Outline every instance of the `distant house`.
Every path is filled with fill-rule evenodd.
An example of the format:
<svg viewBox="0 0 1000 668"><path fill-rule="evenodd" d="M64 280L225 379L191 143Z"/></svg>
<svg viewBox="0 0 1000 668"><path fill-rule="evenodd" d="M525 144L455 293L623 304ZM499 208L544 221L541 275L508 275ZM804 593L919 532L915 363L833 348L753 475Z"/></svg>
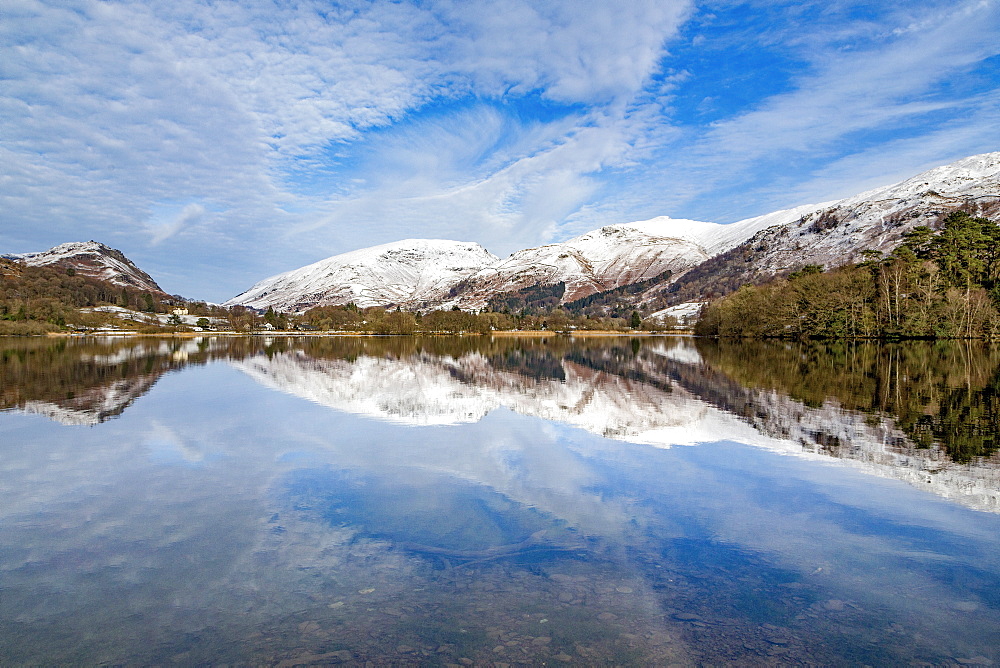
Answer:
<svg viewBox="0 0 1000 668"><path fill-rule="evenodd" d="M188 308L176 308L171 310L171 314L179 316L188 315L189 313Z"/></svg>

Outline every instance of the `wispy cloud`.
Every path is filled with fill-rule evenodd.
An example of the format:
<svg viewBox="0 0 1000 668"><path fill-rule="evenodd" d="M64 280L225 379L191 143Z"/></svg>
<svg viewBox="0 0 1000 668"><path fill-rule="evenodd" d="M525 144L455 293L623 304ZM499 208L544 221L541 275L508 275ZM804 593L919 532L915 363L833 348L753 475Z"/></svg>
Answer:
<svg viewBox="0 0 1000 668"><path fill-rule="evenodd" d="M320 228L329 240L349 236L323 222L340 224L356 212L370 223L369 234L343 243L359 246L393 228L392 219L382 219L385 200L456 201L464 204L457 213L430 206L424 215L463 216L487 229L517 213L512 209L549 181L567 193L581 189L581 176L533 173L526 166L560 143L562 155L595 130L561 122L520 124L515 110L492 131L516 135L522 144L499 138L500 154L470 157L469 144L489 150L460 117L421 146L414 135L387 145L371 165L394 166L395 184L383 178L366 190L361 182L377 175L343 175L346 181L328 184L329 202L321 190L304 197L289 180L303 164L324 164L331 147L353 145L371 131L396 125L430 102L480 98L497 101L533 96L554 102L606 108L627 103L655 73L663 47L691 9L688 0L631 2L618 5L593 0L535 3L522 0L412 3L387 2L325 3L161 3L80 1L71 4L28 1L7 3L2 31L5 82L0 101L4 186L0 196L11 219L45 233L19 234L15 229L3 230L3 244L54 243L79 234L121 243L139 233L160 247L196 233L226 244L258 244L295 220ZM163 202L198 201L211 208L213 216L186 215L166 223L155 218ZM569 203L524 218L555 220L574 206ZM472 179L461 171L471 161L476 162ZM283 250L293 264L294 239ZM592 112L581 113L585 127Z"/></svg>
<svg viewBox="0 0 1000 668"><path fill-rule="evenodd" d="M195 203L188 203L179 213L166 220L151 221L149 228L153 245L156 245L180 232L181 230L196 224L205 216L206 210L202 205Z"/></svg>
<svg viewBox="0 0 1000 668"><path fill-rule="evenodd" d="M979 1L938 12L895 31L872 44L848 51L820 50L811 55L814 70L797 80L795 91L769 98L760 108L716 124L704 138L705 153L720 154L719 147L726 146L749 161L776 150L815 151L827 149L830 143L859 130L883 127L915 116L967 105L969 101L933 95L933 86L989 57L1000 53L996 32L1000 25L995 3Z"/></svg>
<svg viewBox="0 0 1000 668"><path fill-rule="evenodd" d="M1000 126L1000 89L967 102L959 115L940 122L932 131L882 142L872 147L828 162L804 179L789 188L789 198L800 201L818 201L824 198L847 196L879 186L903 180L917 173L984 150L984 130ZM993 143L993 149L1000 149L1000 145Z"/></svg>
<svg viewBox="0 0 1000 668"><path fill-rule="evenodd" d="M629 166L646 153L650 137L671 133L669 126L654 123L653 116L641 108L569 114L547 122L518 120L495 105L481 104L461 114L418 123L370 142L361 165L351 172L360 178L357 191L328 204L329 215L289 231L294 238L308 229L327 237L327 231L353 226L370 227L380 242L414 235L413 230L420 229L423 236L476 240L502 255L529 245L546 242L565 235L564 221L590 199L600 186L600 175L604 170Z"/></svg>
<svg viewBox="0 0 1000 668"><path fill-rule="evenodd" d="M481 91L493 96L500 89L516 95L540 90L544 97L563 102L598 102L631 97L647 83L651 74L658 69L664 46L692 9L688 2L606 2L591 0L543 3L515 0L510 2L455 2L444 5L442 16L456 30L442 42L445 49L443 59L468 76Z"/></svg>
<svg viewBox="0 0 1000 668"><path fill-rule="evenodd" d="M976 0L955 6L913 7L908 14L901 11L887 17L877 33L867 21L850 36L845 29L834 36L796 31L791 43L806 49L807 67L793 79L791 90L764 99L752 109L713 123L682 151L685 162L696 167L679 180L681 197L691 200L728 182L747 183L748 172L770 174L794 190L812 190L794 186L794 181L808 176L808 169L826 169L830 162L844 159L855 162L858 154L879 155L877 145L911 135L918 144L926 136L939 135L940 127L962 125L985 100L993 96L997 81L985 91L964 91L952 85L983 61L1000 53L1000 12L994 0ZM995 149L997 136L981 124L977 126L986 131L980 142L967 145L970 152ZM782 196L772 185L765 206ZM781 163L790 166L794 175L780 169ZM850 180L839 185L853 190ZM955 157L953 153L932 160ZM770 184L754 184L767 190Z"/></svg>

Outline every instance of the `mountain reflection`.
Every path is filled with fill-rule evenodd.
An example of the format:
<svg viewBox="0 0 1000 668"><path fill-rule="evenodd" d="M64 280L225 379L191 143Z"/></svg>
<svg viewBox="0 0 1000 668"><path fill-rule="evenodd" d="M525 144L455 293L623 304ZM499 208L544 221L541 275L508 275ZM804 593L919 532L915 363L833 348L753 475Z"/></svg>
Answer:
<svg viewBox="0 0 1000 668"><path fill-rule="evenodd" d="M971 342L867 344L720 342L678 338L535 338L479 337L209 338L195 339L3 340L0 346L0 407L42 414L65 424L95 424L120 414L164 374L188 365L224 360L262 384L337 410L406 425L437 425L476 422L498 408L575 426L603 437L663 447L732 440L804 457L842 460L875 475L899 479L981 510L1000 511L1000 471L997 467L1000 401L1000 350Z"/></svg>
<svg viewBox="0 0 1000 668"><path fill-rule="evenodd" d="M44 415L63 424L94 425L118 416L139 397L147 393L162 375L190 364L204 364L212 359L227 358L239 353L241 342L229 341L162 339L24 339L0 338L0 410L17 409L24 412Z"/></svg>

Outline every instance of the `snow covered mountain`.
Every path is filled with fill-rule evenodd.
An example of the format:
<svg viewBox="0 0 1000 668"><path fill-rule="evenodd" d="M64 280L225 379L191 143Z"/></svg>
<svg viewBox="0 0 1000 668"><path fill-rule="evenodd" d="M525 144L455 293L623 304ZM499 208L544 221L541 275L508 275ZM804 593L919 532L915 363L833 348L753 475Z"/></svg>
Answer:
<svg viewBox="0 0 1000 668"><path fill-rule="evenodd" d="M539 285L566 284L563 303L672 272L640 298L649 310L704 297L707 292L721 293L760 277L768 277L809 264L836 266L857 260L866 249L890 250L900 243L904 234L917 225L932 225L949 211L965 206L977 215L1000 215L1000 152L974 156L931 170L897 184L878 188L846 199L783 210L726 225L665 217L606 226L567 241L519 251L501 261L477 244L435 240L407 240L343 254L262 281L227 303L300 312L317 305L355 303L360 306L399 306L405 308L483 308L492 296Z"/></svg>
<svg viewBox="0 0 1000 668"><path fill-rule="evenodd" d="M964 206L979 215L994 216L1000 213L1000 151L971 157L923 173L900 183L868 191L821 208L790 225L761 236L763 242L799 236L792 244L784 244L786 257L774 252L774 267L788 266L792 251L786 246L792 245L801 262L845 263L859 258L860 252L868 248L886 250L897 246L904 233L919 225L933 225L940 216Z"/></svg>
<svg viewBox="0 0 1000 668"><path fill-rule="evenodd" d="M439 240L415 240L411 239L359 250L335 256L304 267L265 279L227 302L227 307L238 304L261 309L270 307L287 312L301 312L316 306L353 303L360 307L393 305L408 308L419 308L426 302L437 303L448 298L450 289L461 280L499 260L477 243Z"/></svg>
<svg viewBox="0 0 1000 668"><path fill-rule="evenodd" d="M102 280L113 284L140 290L166 294L148 274L140 269L120 251L95 241L64 243L46 251L33 253L5 255L4 257L20 260L29 266L48 266L53 265L74 270L77 274Z"/></svg>
<svg viewBox="0 0 1000 668"><path fill-rule="evenodd" d="M670 288L672 304L701 299L710 291L720 294L744 284L762 280L811 264L818 264L830 268L861 260L863 251L873 249L888 253L901 243L905 234L920 225L934 226L951 211L961 209L996 220L1000 217L1000 151L970 157L925 172L899 183L875 189L841 200L814 207L803 215L782 225L760 231L737 246L711 259L682 277ZM663 292L665 286L659 286L642 297L648 300Z"/></svg>
<svg viewBox="0 0 1000 668"><path fill-rule="evenodd" d="M566 282L564 302L660 275L667 271L680 273L735 245L762 229L797 219L812 207L801 207L741 221L730 225L660 217L651 220L606 226L568 241L519 251L502 261L477 244L437 240L406 240L346 253L263 280L225 304L229 306L239 304L260 309L272 308L299 313L318 305L399 306L405 308L445 308L482 309L491 296L532 286Z"/></svg>
<svg viewBox="0 0 1000 668"><path fill-rule="evenodd" d="M653 278L669 271L677 275L740 243L762 229L795 220L812 207L801 207L752 218L728 225L698 221L660 217L645 221L605 226L565 242L523 250L471 276L455 289L456 297L442 306L479 309L495 294L513 292L527 287L565 282L566 289L561 301L568 302L598 292Z"/></svg>

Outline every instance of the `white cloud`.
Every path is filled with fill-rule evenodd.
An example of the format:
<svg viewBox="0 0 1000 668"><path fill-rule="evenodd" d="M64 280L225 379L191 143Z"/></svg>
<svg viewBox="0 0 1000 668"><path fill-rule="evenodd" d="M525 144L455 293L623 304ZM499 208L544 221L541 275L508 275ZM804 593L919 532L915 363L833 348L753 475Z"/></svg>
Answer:
<svg viewBox="0 0 1000 668"><path fill-rule="evenodd" d="M684 132L657 154L656 169L636 171L628 182L620 183L616 198L585 205L574 217L577 224L593 226L602 220L643 218L664 214L726 222L804 203L844 196L910 176L925 168L975 153L998 150L994 109L997 84L975 87L975 70L1000 52L1000 14L996 0L974 0L961 3L913 3L902 7L882 8L889 13L874 19L852 17L861 3L841 2L824 5L822 19L801 23L789 20L770 26L761 40L804 60L781 91L706 127L693 124L679 128ZM754 37L740 32L725 39L743 40ZM816 6L805 3L794 11L816 10ZM761 2L761 12L774 6Z"/></svg>
<svg viewBox="0 0 1000 668"><path fill-rule="evenodd" d="M606 169L628 165L649 150L650 137L669 132L646 107L571 115L548 122L520 122L495 105L481 105L457 115L417 123L370 142L368 154L356 173L362 176L358 190L331 203L328 216L288 231L293 238L311 231L319 248L341 228L365 229L375 243L416 236L476 240L501 255L575 232L563 228L563 221L589 200L600 186L599 174ZM335 237L335 243L343 246L348 240Z"/></svg>
<svg viewBox="0 0 1000 668"><path fill-rule="evenodd" d="M115 5L84 3L73 10L33 3L20 22L13 22L3 39L9 74L0 102L0 134L4 139L6 174L4 197L31 192L31 207L7 210L65 239L68 231L77 234L141 232L152 205L159 201L193 196L217 202L224 208L244 206L270 195L265 162L253 139L254 120L233 104L232 96L221 82L176 56L169 44L156 36L157 23L138 20L131 10ZM18 30L31 24L35 29Z"/></svg>
<svg viewBox="0 0 1000 668"><path fill-rule="evenodd" d="M658 67L664 45L691 11L691 3L681 2L581 0L543 3L514 0L510 2L462 2L441 3L447 22L460 28L445 42L458 70L465 72L480 86L491 92L506 88L516 95L539 89L548 98L564 102L590 102L629 98L642 88Z"/></svg>
<svg viewBox="0 0 1000 668"><path fill-rule="evenodd" d="M615 124L627 123L623 110L655 73L663 47L690 10L690 0L608 3L595 0L531 3L520 0L409 3L391 2L233 2L215 3L76 0L73 4L29 1L7 3L0 35L5 79L0 94L0 134L3 138L0 199L13 225L0 231L3 246L26 244L29 250L81 236L105 239L136 253L137 238L166 249L198 233L204 242L186 253L249 251L289 223L323 219L347 225L356 211L373 229L322 227L326 247L349 235L348 248L365 244L393 228L392 207L406 209L405 200L440 203L422 207L423 217L466 218L471 222L445 229L499 228L492 237L516 227L557 221L591 191L586 172L624 159L635 139L615 140ZM393 126L430 102L479 96L496 101L527 95L584 106L572 120L583 119L580 127L561 121L523 124L513 117L497 121L495 146L484 144L476 129L445 119L433 142L410 142L394 160L395 185L383 179L365 192L351 173L328 185L328 193L354 192L349 203L325 203L322 190L305 196L288 189L300 165L322 165L329 147L360 141L370 130ZM196 202L206 210L164 221L157 212L172 202ZM541 174L546 155L571 157L554 175ZM291 253L297 244L290 238L286 247L269 251ZM540 194L547 188L559 191L548 201ZM502 140L512 126L517 142ZM602 116L605 128L587 127ZM473 177L462 171L472 161Z"/></svg>
<svg viewBox="0 0 1000 668"><path fill-rule="evenodd" d="M175 235L183 229L199 223L206 214L206 210L202 205L195 203L190 203L185 206L174 217L164 220L154 220L148 225L152 240L152 244L156 245Z"/></svg>
<svg viewBox="0 0 1000 668"><path fill-rule="evenodd" d="M845 197L876 187L904 180L922 171L981 152L985 152L984 140L989 141L990 137L984 137L984 128L1000 128L1000 91L994 91L970 104L961 116L942 123L933 131L914 137L907 137L883 143L873 148L830 161L821 169L793 187L788 194L795 201L818 201L835 197ZM993 143L993 151L1000 147Z"/></svg>

